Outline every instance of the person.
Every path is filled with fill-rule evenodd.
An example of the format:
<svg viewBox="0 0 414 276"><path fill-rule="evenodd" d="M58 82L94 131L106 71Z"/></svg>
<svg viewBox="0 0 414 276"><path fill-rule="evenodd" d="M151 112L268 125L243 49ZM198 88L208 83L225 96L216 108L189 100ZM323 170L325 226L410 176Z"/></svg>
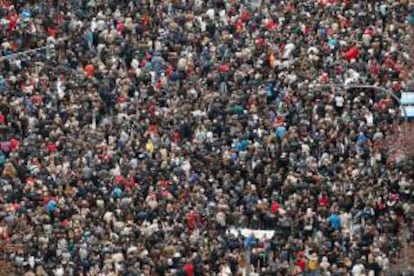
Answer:
<svg viewBox="0 0 414 276"><path fill-rule="evenodd" d="M330 88L329 84L373 85L399 94L410 80L408 37L413 33L408 20L413 8L405 1L281 1L155 1L27 1L1 0L0 5L0 123L0 238L3 243L21 244L25 251L2 254L16 269L16 274L65 275L239 275L249 268L252 274L284 275L323 272L332 275L390 272L400 246L401 228L413 226L413 182L408 171L389 159L390 151L384 140L397 138L401 114L398 102L372 88ZM264 239L251 236L251 258L246 260L243 231L247 228L251 232L265 230L274 233Z"/></svg>

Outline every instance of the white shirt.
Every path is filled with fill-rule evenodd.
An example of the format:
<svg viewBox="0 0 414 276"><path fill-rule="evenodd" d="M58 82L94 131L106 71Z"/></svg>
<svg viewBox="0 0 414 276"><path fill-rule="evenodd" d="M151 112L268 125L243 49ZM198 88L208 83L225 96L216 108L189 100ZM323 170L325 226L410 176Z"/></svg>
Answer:
<svg viewBox="0 0 414 276"><path fill-rule="evenodd" d="M369 126L373 126L374 124L373 118L373 114L371 113L369 113L365 115L365 117L367 121L367 125Z"/></svg>
<svg viewBox="0 0 414 276"><path fill-rule="evenodd" d="M230 267L228 265L224 265L221 270L219 274L221 276L231 276L232 274Z"/></svg>
<svg viewBox="0 0 414 276"><path fill-rule="evenodd" d="M95 31L97 27L97 23L95 19L93 20L92 20L90 28L90 29L93 33Z"/></svg>
<svg viewBox="0 0 414 276"><path fill-rule="evenodd" d="M285 47L284 51L283 56L284 59L288 59L291 55L293 51L296 47L295 44L291 43L288 43Z"/></svg>
<svg viewBox="0 0 414 276"><path fill-rule="evenodd" d="M63 276L65 274L64 271L63 267L59 266L61 267L59 267L55 270L55 274L53 275L59 276Z"/></svg>
<svg viewBox="0 0 414 276"><path fill-rule="evenodd" d="M344 98L341 96L335 96L335 102L337 107L343 107L344 103Z"/></svg>
<svg viewBox="0 0 414 276"><path fill-rule="evenodd" d="M363 270L364 272L364 266L361 264L355 264L352 269L352 275L355 276L360 276L364 275Z"/></svg>
<svg viewBox="0 0 414 276"><path fill-rule="evenodd" d="M215 12L214 9L210 8L212 9L210 9L206 11L206 15L212 20L214 20L215 16Z"/></svg>
<svg viewBox="0 0 414 276"><path fill-rule="evenodd" d="M56 87L58 96L59 99L63 99L63 98L65 95L64 87L62 82L59 78L56 83Z"/></svg>

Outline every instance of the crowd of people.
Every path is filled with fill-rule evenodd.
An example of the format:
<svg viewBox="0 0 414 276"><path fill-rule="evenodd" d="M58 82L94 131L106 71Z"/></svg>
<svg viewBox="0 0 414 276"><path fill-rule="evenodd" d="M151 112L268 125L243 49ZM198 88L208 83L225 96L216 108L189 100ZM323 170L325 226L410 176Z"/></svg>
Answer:
<svg viewBox="0 0 414 276"><path fill-rule="evenodd" d="M398 97L409 79L410 14L413 10L408 1L296 0L169 0L127 1L97 0L32 1L0 0L0 166L0 237L2 246L21 245L20 249L2 256L15 266L18 275L307 275L388 275L402 245L414 229L414 186L412 175L390 160L385 140L398 136L401 112L396 99L376 89L347 88L327 85L374 85L391 91ZM272 235L257 237L254 230L269 230ZM251 234L242 236L241 229L250 229Z"/></svg>

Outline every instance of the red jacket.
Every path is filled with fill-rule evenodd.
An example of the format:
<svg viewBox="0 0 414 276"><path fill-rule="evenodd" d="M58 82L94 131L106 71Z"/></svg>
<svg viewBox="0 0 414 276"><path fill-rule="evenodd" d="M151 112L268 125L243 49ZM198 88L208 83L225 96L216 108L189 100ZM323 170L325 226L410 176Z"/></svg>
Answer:
<svg viewBox="0 0 414 276"><path fill-rule="evenodd" d="M187 276L194 276L194 265L191 263L186 263L183 268L183 269L185 272Z"/></svg>

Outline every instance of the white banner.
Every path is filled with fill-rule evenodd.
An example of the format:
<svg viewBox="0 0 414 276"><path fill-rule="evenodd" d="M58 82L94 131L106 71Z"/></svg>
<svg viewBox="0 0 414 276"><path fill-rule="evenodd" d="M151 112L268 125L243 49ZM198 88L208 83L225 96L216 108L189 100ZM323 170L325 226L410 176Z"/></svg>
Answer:
<svg viewBox="0 0 414 276"><path fill-rule="evenodd" d="M402 92L400 102L401 100L401 104L406 105L414 105L414 92Z"/></svg>
<svg viewBox="0 0 414 276"><path fill-rule="evenodd" d="M407 117L410 118L414 118L414 105L407 105L403 107L400 108L404 108L407 114Z"/></svg>
<svg viewBox="0 0 414 276"><path fill-rule="evenodd" d="M232 234L236 236L238 236L240 232L242 236L246 238L253 234L253 236L257 239L261 240L265 238L267 238L269 239L273 237L275 231L271 230L257 230L245 228L236 229L238 228L231 228L233 229L228 229L227 232L228 234Z"/></svg>

